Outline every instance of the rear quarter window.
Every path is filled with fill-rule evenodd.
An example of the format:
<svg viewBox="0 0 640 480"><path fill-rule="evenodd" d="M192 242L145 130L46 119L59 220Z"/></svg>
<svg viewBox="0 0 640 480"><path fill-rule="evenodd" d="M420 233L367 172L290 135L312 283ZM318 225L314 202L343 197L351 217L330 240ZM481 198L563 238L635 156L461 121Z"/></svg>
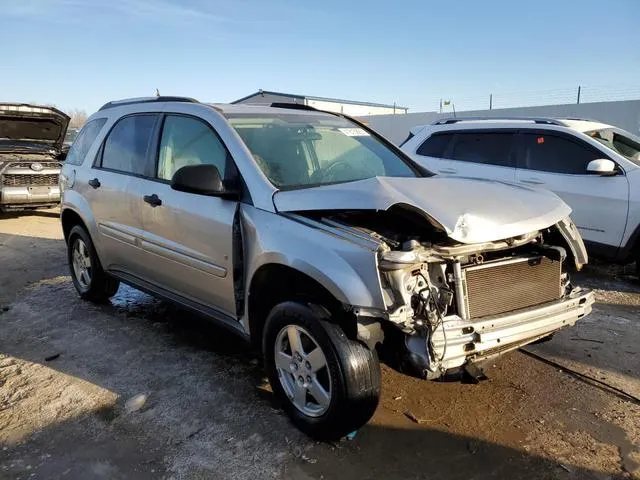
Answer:
<svg viewBox="0 0 640 480"><path fill-rule="evenodd" d="M445 133L433 134L420 145L416 151L417 155L436 157L444 157L444 154L448 147L454 134Z"/></svg>
<svg viewBox="0 0 640 480"><path fill-rule="evenodd" d="M83 162L89 150L95 141L99 133L106 122L106 118L97 118L86 123L74 141L66 156L65 163L76 165L81 165Z"/></svg>

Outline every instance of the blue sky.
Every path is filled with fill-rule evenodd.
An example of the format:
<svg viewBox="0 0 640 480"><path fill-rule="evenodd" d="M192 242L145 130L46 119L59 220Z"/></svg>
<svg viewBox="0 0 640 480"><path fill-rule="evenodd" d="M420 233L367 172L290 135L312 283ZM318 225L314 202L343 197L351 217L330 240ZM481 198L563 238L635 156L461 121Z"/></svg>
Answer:
<svg viewBox="0 0 640 480"><path fill-rule="evenodd" d="M490 92L524 102L541 95L560 101L581 83L586 93L602 90L640 91L640 0L504 0L394 1L194 0L4 0L0 12L0 42L4 47L0 100L53 103L63 108L81 108L92 112L108 99L152 95L157 87L165 95L189 95L204 101L227 102L261 89L402 105L414 111L436 110L439 98L450 98L460 104L486 98Z"/></svg>

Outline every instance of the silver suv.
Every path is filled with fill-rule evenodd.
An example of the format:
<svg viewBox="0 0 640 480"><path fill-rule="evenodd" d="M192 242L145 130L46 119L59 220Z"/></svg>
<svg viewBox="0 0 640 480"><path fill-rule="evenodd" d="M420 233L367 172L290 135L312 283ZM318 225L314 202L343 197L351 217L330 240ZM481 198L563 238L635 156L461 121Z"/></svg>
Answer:
<svg viewBox="0 0 640 480"><path fill-rule="evenodd" d="M261 349L272 389L298 427L318 438L337 438L367 423L378 403L380 383L379 357L405 372L432 379L459 371L476 372L487 359L545 337L590 313L594 295L571 284L564 259L570 258L578 268L588 260L581 237L569 218L570 208L553 193L489 181L434 177L374 131L346 116L297 105L275 104L269 106L211 105L184 98L160 97L109 102L90 118L71 148L62 173L62 221L73 283L82 298L102 302L115 294L121 281L200 313L246 338Z"/></svg>
<svg viewBox="0 0 640 480"><path fill-rule="evenodd" d="M14 104L0 104L0 212L12 210L56 206L60 201L59 176L63 154L63 142L70 118L62 112L52 107L12 103Z"/></svg>

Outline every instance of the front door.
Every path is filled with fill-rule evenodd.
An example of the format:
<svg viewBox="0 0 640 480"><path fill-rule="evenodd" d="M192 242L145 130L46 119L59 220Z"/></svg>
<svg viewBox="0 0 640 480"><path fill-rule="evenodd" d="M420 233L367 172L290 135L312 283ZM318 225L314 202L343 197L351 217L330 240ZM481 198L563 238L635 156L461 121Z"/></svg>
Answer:
<svg viewBox="0 0 640 480"><path fill-rule="evenodd" d="M613 176L602 176L586 173L587 164L592 160L606 157L603 153L589 145L565 134L540 130L542 131L523 131L519 136L519 150L517 176L517 181L522 184L551 190L563 199L572 209L571 217L578 228L585 241L612 247L609 255L614 255L623 237L628 213L629 189L627 178L623 173Z"/></svg>
<svg viewBox="0 0 640 480"><path fill-rule="evenodd" d="M161 132L155 179L135 179L144 233L142 244L146 259L145 270L146 280L185 298L215 309L229 316L235 316L236 311L233 279L233 224L238 205L238 201L172 190L170 181L176 171L183 166L202 164L215 164L223 178L228 178L231 171L235 171L231 165L231 158L224 145L210 125L198 118L178 114L165 116Z"/></svg>

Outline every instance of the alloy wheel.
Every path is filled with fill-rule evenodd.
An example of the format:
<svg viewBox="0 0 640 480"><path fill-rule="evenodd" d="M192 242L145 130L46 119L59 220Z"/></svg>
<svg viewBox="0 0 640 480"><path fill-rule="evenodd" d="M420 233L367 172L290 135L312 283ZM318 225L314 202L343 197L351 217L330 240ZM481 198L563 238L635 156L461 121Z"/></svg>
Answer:
<svg viewBox="0 0 640 480"><path fill-rule="evenodd" d="M332 387L326 357L318 343L307 330L297 325L288 325L280 330L276 338L274 355L276 368L280 382L287 396L294 406L305 415L312 417L318 417L324 414L329 407L331 401Z"/></svg>
<svg viewBox="0 0 640 480"><path fill-rule="evenodd" d="M92 266L89 251L84 241L80 238L76 238L72 252L72 263L74 274L79 285L84 289L89 289L91 285Z"/></svg>

